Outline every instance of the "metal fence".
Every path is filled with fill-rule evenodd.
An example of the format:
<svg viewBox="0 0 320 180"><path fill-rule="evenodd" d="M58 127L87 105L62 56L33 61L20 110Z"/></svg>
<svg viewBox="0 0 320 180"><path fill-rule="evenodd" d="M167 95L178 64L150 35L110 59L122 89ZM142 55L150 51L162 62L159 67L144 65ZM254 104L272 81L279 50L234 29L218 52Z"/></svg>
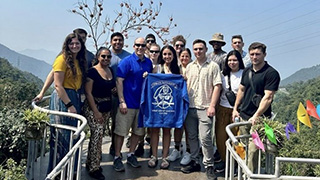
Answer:
<svg viewBox="0 0 320 180"><path fill-rule="evenodd" d="M304 180L311 180L320 179L320 177L300 176L294 176L284 175L280 174L280 163L295 163L320 164L320 159L297 158L279 157L274 157L274 155L266 151L265 158L265 165L262 169L262 152L263 151L259 150L258 163L258 172L255 174L248 168L247 163L247 158L243 159L236 153L235 146L239 145L240 140L246 142L243 144L247 145L251 136L252 135L244 135L234 136L231 130L236 127L245 126L251 126L251 122L239 122L230 124L226 127L226 131L229 137L229 138L226 142L226 163L225 178L230 180L235 178L236 176L238 180L255 179L271 179ZM248 148L249 147L245 146L246 154L248 154ZM237 174L234 174L236 167L238 169Z"/></svg>
<svg viewBox="0 0 320 180"><path fill-rule="evenodd" d="M61 180L68 179L66 180L71 180L75 179L80 180L81 178L81 167L82 147L85 137L84 129L87 124L87 120L82 116L78 114L63 112L48 110L47 107L39 107L36 102L32 102L33 108L37 109L43 112L45 112L51 115L65 116L74 118L78 120L78 126L74 127L66 125L58 124L50 124L49 127L54 127L57 136L58 136L57 129L63 129L71 131L71 136L69 148L69 152L62 159L59 163L54 162L55 165L52 171L47 174L47 170L46 168L48 164L48 158L44 156L46 156L46 146L48 145L47 136L47 128L45 131L44 138L38 141L32 140L28 141L28 154L27 165L26 176L29 180L33 180L44 179L49 180L53 179L58 176L59 176ZM73 174L73 171L75 163L75 157L78 153L77 174ZM48 100L51 96L45 96L42 101ZM79 139L73 146L73 140L80 138ZM55 148L54 155L56 155L57 149ZM53 147L57 147L57 140L55 146ZM38 155L39 150L40 154Z"/></svg>

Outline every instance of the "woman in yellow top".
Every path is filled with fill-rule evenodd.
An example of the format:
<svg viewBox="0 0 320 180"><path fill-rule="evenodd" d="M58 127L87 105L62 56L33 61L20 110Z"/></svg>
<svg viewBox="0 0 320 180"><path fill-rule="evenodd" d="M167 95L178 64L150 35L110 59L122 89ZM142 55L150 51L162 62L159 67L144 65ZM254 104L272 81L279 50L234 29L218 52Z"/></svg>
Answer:
<svg viewBox="0 0 320 180"><path fill-rule="evenodd" d="M79 35L75 33L70 33L66 38L63 45L61 53L57 57L53 65L54 77L55 91L52 93L50 101L50 109L60 111L74 113L80 113L81 107L80 90L85 79L86 73L86 67L87 63L86 61L85 54L86 48L83 41ZM50 147L50 156L48 170L49 174L55 166L66 154L69 150L70 136L71 132L67 130L58 129L58 139L56 139L55 129L51 126ZM51 124L60 124L72 126L77 127L78 121L77 119L61 116L51 116ZM55 157L54 156L54 151L55 141L58 141L57 149L57 153ZM75 170L77 166L77 159L76 157ZM54 157L56 159L56 163L54 164ZM74 144L77 142L74 140Z"/></svg>

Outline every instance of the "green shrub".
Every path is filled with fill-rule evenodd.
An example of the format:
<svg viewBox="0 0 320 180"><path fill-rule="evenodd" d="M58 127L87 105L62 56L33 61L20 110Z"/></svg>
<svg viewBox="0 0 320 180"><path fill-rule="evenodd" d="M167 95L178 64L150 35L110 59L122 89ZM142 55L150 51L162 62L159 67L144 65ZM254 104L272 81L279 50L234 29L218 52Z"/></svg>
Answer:
<svg viewBox="0 0 320 180"><path fill-rule="evenodd" d="M26 167L26 163L25 159L21 161L19 165L18 164L18 163L13 160L14 159L10 159L12 158L8 159L5 166L0 165L0 179L3 180L25 180L27 179L25 176Z"/></svg>
<svg viewBox="0 0 320 180"><path fill-rule="evenodd" d="M24 135L25 127L23 120L23 110L11 109L11 110L4 108L4 109L0 111L0 150L1 148L0 155L0 164L2 164L5 160L9 158L13 158L15 161L20 162L20 160L25 158L27 157L27 153L28 145Z"/></svg>
<svg viewBox="0 0 320 180"><path fill-rule="evenodd" d="M314 127L311 129L301 124L300 125L300 133L296 133L290 134L290 140L285 139L283 147L279 151L279 156L284 157L307 158L320 159L320 132L318 131L319 123L317 120L313 124ZM320 165L302 163L281 163L281 174L285 175L304 176L320 176Z"/></svg>

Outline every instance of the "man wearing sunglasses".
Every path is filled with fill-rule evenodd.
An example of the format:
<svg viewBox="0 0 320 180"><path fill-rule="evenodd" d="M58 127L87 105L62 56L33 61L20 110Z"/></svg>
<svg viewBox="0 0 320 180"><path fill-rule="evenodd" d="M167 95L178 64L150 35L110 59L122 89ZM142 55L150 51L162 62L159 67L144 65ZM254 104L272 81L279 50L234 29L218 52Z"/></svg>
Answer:
<svg viewBox="0 0 320 180"><path fill-rule="evenodd" d="M125 171L124 166L122 162L121 152L120 152L124 141L124 137L129 133L131 127L132 134L130 140L130 147L129 152L127 155L127 163L136 168L141 167L141 166L134 154L137 145L140 137L144 136L145 132L144 128L137 128L138 120L138 114L140 106L140 102L142 89L143 79L143 73L147 72L151 73L153 68L152 63L150 59L144 56L146 48L146 43L144 38L140 37L135 40L133 46L134 50L133 54L123 59L119 64L117 70L117 88L119 100L119 108L116 116L115 131L114 130L115 138L115 155L114 159L113 166L116 171Z"/></svg>

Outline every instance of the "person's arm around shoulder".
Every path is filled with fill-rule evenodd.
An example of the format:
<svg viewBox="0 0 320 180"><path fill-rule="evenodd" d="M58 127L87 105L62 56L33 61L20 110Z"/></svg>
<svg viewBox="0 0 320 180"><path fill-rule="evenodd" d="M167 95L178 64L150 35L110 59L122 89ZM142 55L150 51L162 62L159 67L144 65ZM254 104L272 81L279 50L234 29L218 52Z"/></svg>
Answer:
<svg viewBox="0 0 320 180"><path fill-rule="evenodd" d="M235 104L233 108L232 118L233 122L236 117L240 117L238 110L239 107L242 100L244 96L245 86L244 86L241 84L240 83L236 98Z"/></svg>
<svg viewBox="0 0 320 180"><path fill-rule="evenodd" d="M127 112L127 106L124 98L123 91L123 84L124 78L118 77L117 80L116 84L118 93L119 101L119 109L122 114L126 114Z"/></svg>
<svg viewBox="0 0 320 180"><path fill-rule="evenodd" d="M63 86L63 84L65 76L65 72L61 71L57 71L55 72L54 73L54 80L55 88L58 94L58 95L65 105L66 104L71 106L67 107L68 108L68 112L73 113L77 113L77 112L66 92Z"/></svg>
<svg viewBox="0 0 320 180"><path fill-rule="evenodd" d="M92 90L94 81L90 78L87 78L87 80L85 86L85 90L86 96L89 106L93 112L94 118L98 121L96 122L102 123L103 121L102 113L100 112L99 111L96 104L94 100L94 98L92 94Z"/></svg>
<svg viewBox="0 0 320 180"><path fill-rule="evenodd" d="M53 82L54 80L54 72L52 69L49 74L48 74L44 84L40 92L33 100L33 101L37 101L35 102L42 100L43 97L45 93L49 88Z"/></svg>

